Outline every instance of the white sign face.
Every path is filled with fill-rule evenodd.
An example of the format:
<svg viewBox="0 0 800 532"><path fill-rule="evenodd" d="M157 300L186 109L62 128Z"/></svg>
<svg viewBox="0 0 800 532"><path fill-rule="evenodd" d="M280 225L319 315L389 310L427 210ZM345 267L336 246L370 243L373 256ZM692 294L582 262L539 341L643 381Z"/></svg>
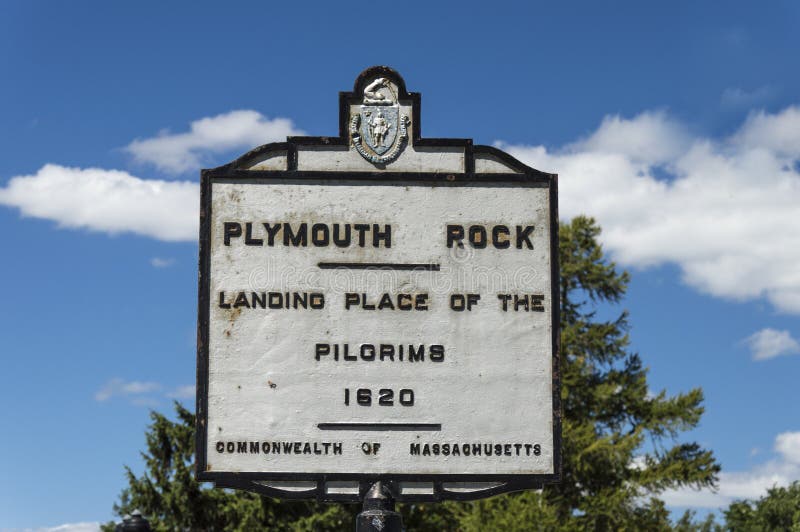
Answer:
<svg viewBox="0 0 800 532"><path fill-rule="evenodd" d="M551 248L551 189L540 183L446 182L349 180L346 173L319 179L211 179L207 227L208 293L202 299L208 312L205 467L207 473L320 474L413 475L548 475L556 472L553 400L553 317Z"/></svg>

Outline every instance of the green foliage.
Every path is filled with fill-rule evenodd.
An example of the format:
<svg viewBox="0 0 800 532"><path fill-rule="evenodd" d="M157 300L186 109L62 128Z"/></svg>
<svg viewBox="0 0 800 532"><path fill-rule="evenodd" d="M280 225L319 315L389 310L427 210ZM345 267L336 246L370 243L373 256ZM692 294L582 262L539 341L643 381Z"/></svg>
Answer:
<svg viewBox="0 0 800 532"><path fill-rule="evenodd" d="M725 530L723 526L717 523L714 514L710 514L701 522L694 522L695 512L688 509L679 520L674 525L673 530L676 532L721 532Z"/></svg>
<svg viewBox="0 0 800 532"><path fill-rule="evenodd" d="M703 487L713 485L720 470L711 453L695 443L676 442L680 432L696 427L702 413L702 391L698 389L670 397L663 391L654 396L648 394L647 372L638 354L628 352L628 316L625 311L613 320L598 319L598 306L621 302L629 280L627 273L619 273L614 263L607 260L598 241L600 229L591 218L578 217L560 229L561 299L561 338L562 406L564 419L563 450L563 483L544 488L544 499L556 508L561 523L569 523L573 529L633 529L654 519L650 526L666 522L662 505L654 500L642 505L643 498L655 496L666 488L684 486Z"/></svg>
<svg viewBox="0 0 800 532"><path fill-rule="evenodd" d="M194 480L193 464L195 423L193 414L176 402L177 421L172 421L159 413L151 412L152 423L146 435L147 451L142 453L147 471L139 478L126 466L128 485L121 494L119 503L114 505L114 512L121 516L139 509L150 522L154 530L163 531L185 530L222 531L249 531L266 529L280 531L318 531L351 529L356 509L337 505L321 505L305 502L282 502L248 493L206 488ZM107 532L113 531L114 523L109 523L102 528Z"/></svg>
<svg viewBox="0 0 800 532"><path fill-rule="evenodd" d="M785 531L800 532L800 481L796 481L788 487L775 487L769 490L765 496L754 502L748 501L736 501L725 512L726 524L729 530L736 532L756 532Z"/></svg>
<svg viewBox="0 0 800 532"><path fill-rule="evenodd" d="M628 317L625 311L611 321L598 318L598 310L622 301L629 278L606 259L598 240L600 229L591 218L579 217L560 228L561 351L560 360L563 423L562 452L563 483L546 486L542 491L507 495L469 503L422 504L401 506L407 529L420 531L447 530L545 530L549 531L614 530L673 530L667 510L657 496L663 489L683 486L706 487L715 484L719 468L711 453L695 443L678 441L680 433L696 426L702 414L702 391L697 389L670 397L663 391L653 396L648 392L647 371L638 354L629 352ZM178 405L178 419L175 423L156 413L147 436L146 473L138 478L128 469L128 484L114 510L120 515L138 507L161 530L189 529L194 530L352 530L355 508L297 503L282 503L248 494L201 488L193 479L191 467L194 436L193 415ZM697 524L689 512L676 525L680 530L715 531L713 520Z"/></svg>

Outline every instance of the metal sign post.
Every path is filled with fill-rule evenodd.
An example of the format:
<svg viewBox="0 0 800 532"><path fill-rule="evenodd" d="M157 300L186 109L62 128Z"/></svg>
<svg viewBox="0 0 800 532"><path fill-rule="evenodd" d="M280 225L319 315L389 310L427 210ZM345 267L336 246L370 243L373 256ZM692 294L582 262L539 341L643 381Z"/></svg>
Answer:
<svg viewBox="0 0 800 532"><path fill-rule="evenodd" d="M394 499L389 488L379 480L368 491L364 499L362 512L357 515L356 522L356 532L401 532L404 530L401 513L394 511Z"/></svg>
<svg viewBox="0 0 800 532"><path fill-rule="evenodd" d="M557 225L557 176L535 170L494 147L473 145L470 139L423 139L420 127L420 94L407 92L403 78L387 67L372 67L358 76L353 92L340 93L339 137L289 137L286 142L262 145L223 167L202 171L197 394L197 478L223 487L249 490L269 496L347 502L366 501L364 515L387 510L391 501L471 500L510 491L534 488L560 479L560 438Z"/></svg>

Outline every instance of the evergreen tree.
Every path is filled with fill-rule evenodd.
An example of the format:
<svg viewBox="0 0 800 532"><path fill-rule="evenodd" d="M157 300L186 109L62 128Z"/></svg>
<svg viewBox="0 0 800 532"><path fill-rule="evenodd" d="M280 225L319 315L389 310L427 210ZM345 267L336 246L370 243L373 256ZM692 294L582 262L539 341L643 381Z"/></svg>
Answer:
<svg viewBox="0 0 800 532"><path fill-rule="evenodd" d="M667 488L686 486L705 487L715 484L719 468L711 453L695 443L676 443L679 433L697 426L702 412L703 390L696 389L669 398L663 390L654 397L649 394L646 378L647 372L638 354L628 352L628 314L623 311L616 320L609 321L597 319L597 304L619 303L624 296L629 278L627 273L619 273L614 263L606 260L598 240L600 229L591 218L579 217L561 228L559 238L560 255L562 404L564 420L563 451L563 483L546 487L544 494L547 501L556 507L562 522L570 520L584 528L617 529L661 512L659 504L639 504L642 497L655 495Z"/></svg>
<svg viewBox="0 0 800 532"><path fill-rule="evenodd" d="M599 306L617 304L623 299L629 278L605 257L598 240L600 229L591 218L579 217L560 227L561 354L562 448L563 481L539 491L507 495L469 503L419 504L401 506L406 526L411 530L548 530L669 530L673 528L663 503L656 497L663 489L684 486L707 487L715 484L719 468L711 453L695 443L679 442L680 433L696 426L702 413L702 391L698 389L674 396L648 394L647 371L638 355L628 351L628 315L624 311L613 321L598 318ZM160 529L221 530L352 530L352 517L358 508L306 503L283 503L249 494L203 488L193 480L191 465L193 455L194 427L193 415L178 405L178 422L172 422L155 412L147 437L146 472L138 478L127 468L129 487L124 490L115 511L120 515L138 508ZM684 517L682 530L714 530L712 522L694 526L689 515Z"/></svg>
<svg viewBox="0 0 800 532"><path fill-rule="evenodd" d="M114 513L122 517L138 508L150 522L153 529L161 531L252 531L256 530L301 531L350 530L355 510L339 505L322 505L306 502L283 502L249 493L204 487L194 480L193 461L194 457L195 415L176 402L176 422L156 412L151 412L152 423L146 435L147 451L142 453L147 469L139 478L126 466L128 485L122 492L119 503L114 504ZM114 531L114 523L108 523L102 528L106 532Z"/></svg>
<svg viewBox="0 0 800 532"><path fill-rule="evenodd" d="M674 532L722 532L726 529L716 522L716 518L713 513L709 513L703 521L697 522L694 520L696 512L688 509L678 520L673 527Z"/></svg>
<svg viewBox="0 0 800 532"><path fill-rule="evenodd" d="M788 487L774 487L768 490L768 494L756 501L736 501L725 511L726 527L733 532L760 532L785 531L800 532L800 481L795 481Z"/></svg>

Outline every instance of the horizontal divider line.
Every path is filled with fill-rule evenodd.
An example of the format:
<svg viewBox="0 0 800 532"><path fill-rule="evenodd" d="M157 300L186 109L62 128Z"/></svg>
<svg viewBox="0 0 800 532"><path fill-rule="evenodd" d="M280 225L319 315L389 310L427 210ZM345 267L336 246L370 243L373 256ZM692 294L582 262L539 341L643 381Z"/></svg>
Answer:
<svg viewBox="0 0 800 532"><path fill-rule="evenodd" d="M349 430L353 431L357 430L376 431L441 431L441 423L320 423L316 426L321 430Z"/></svg>
<svg viewBox="0 0 800 532"><path fill-rule="evenodd" d="M391 270L406 270L429 271L440 271L440 264L432 263L370 263L348 262L319 262L317 266L321 269L335 269L339 268L346 269L368 269Z"/></svg>

